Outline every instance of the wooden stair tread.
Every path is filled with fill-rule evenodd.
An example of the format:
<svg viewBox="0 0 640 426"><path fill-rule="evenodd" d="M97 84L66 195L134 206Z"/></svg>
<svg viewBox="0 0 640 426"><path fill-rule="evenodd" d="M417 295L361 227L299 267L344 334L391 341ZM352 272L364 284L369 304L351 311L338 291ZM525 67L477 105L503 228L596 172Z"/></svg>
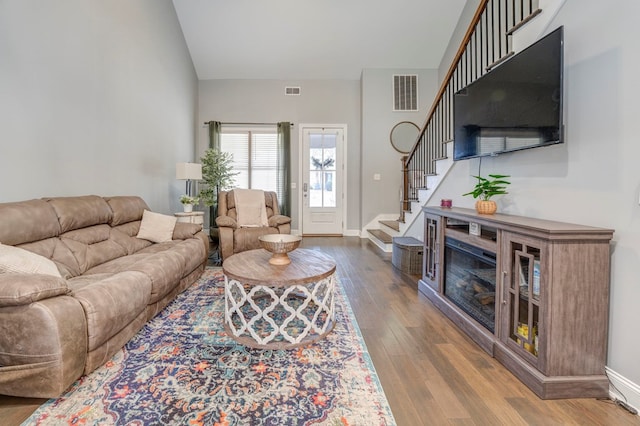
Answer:
<svg viewBox="0 0 640 426"><path fill-rule="evenodd" d="M377 229L373 229L369 230L366 230L375 237L382 242L386 244L391 244L392 242L392 237L388 234L381 230Z"/></svg>
<svg viewBox="0 0 640 426"><path fill-rule="evenodd" d="M399 221L395 220L380 220L379 223L388 227L396 231L399 231L400 229Z"/></svg>

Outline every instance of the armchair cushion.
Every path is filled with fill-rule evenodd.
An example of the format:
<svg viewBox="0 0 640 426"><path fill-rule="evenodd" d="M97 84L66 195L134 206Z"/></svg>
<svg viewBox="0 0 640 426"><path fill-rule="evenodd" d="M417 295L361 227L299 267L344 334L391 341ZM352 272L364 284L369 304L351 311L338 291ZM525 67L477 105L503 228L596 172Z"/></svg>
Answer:
<svg viewBox="0 0 640 426"><path fill-rule="evenodd" d="M28 273L43 274L61 277L60 273L55 264L52 260L21 248L7 245L0 244L0 273Z"/></svg>
<svg viewBox="0 0 640 426"><path fill-rule="evenodd" d="M277 227L280 225L286 224L291 222L291 218L281 215L275 215L271 217L270 217L268 221L270 227Z"/></svg>
<svg viewBox="0 0 640 426"><path fill-rule="evenodd" d="M220 216L216 218L216 224L220 227L226 227L237 228L237 221L232 218L228 216Z"/></svg>
<svg viewBox="0 0 640 426"><path fill-rule="evenodd" d="M157 243L171 241L177 220L176 217L161 214L145 210L143 214L142 220L137 238L145 239Z"/></svg>

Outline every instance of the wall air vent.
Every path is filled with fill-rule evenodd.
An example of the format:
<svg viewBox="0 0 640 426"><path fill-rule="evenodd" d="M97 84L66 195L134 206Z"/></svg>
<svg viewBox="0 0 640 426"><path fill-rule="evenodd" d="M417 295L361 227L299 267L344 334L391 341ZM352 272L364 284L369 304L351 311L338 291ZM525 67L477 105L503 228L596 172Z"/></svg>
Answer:
<svg viewBox="0 0 640 426"><path fill-rule="evenodd" d="M299 96L301 93L301 88L299 87L285 87L285 95L290 96Z"/></svg>
<svg viewBox="0 0 640 426"><path fill-rule="evenodd" d="M418 111L418 92L417 84L418 75L393 75L393 111Z"/></svg>

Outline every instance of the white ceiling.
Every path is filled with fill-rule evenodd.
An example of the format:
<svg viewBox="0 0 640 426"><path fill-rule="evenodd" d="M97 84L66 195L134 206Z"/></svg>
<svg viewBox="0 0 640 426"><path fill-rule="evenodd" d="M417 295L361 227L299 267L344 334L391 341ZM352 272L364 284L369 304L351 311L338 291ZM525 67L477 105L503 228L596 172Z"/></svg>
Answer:
<svg viewBox="0 0 640 426"><path fill-rule="evenodd" d="M268 79L291 80L322 79L359 79L364 68L437 68L464 6L465 0L178 0L173 1L199 80L216 79Z"/></svg>

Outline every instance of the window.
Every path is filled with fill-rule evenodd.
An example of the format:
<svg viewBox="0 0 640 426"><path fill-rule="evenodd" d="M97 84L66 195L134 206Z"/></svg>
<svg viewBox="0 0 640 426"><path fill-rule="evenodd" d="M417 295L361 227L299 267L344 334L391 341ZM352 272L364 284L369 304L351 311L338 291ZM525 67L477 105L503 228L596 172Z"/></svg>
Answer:
<svg viewBox="0 0 640 426"><path fill-rule="evenodd" d="M277 173L278 157L277 132L275 126L263 126L248 128L229 125L222 125L220 137L220 147L221 151L233 153L234 170L239 173L235 177L235 186L239 188L260 189L266 191L278 191ZM282 200L282 194L277 193L278 199Z"/></svg>

